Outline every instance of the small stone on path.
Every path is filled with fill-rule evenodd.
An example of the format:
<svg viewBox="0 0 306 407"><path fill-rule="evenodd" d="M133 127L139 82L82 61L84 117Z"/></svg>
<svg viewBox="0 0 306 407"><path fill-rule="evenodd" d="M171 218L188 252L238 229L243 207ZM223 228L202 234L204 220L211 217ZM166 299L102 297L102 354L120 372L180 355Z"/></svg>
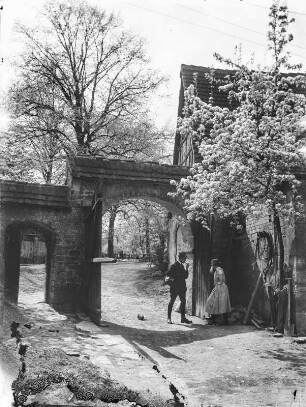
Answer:
<svg viewBox="0 0 306 407"><path fill-rule="evenodd" d="M80 353L78 351L70 349L66 350L65 353L69 356L80 356Z"/></svg>
<svg viewBox="0 0 306 407"><path fill-rule="evenodd" d="M83 332L94 333L101 333L101 331L99 327L93 323L88 321L83 321L75 325L76 330Z"/></svg>

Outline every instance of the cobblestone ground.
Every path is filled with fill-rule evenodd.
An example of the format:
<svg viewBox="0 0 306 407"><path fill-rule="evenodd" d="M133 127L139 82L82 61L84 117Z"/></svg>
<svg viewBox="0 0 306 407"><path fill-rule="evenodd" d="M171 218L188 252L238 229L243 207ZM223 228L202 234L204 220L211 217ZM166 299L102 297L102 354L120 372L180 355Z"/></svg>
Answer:
<svg viewBox="0 0 306 407"><path fill-rule="evenodd" d="M200 318L190 317L194 323L190 326L179 324L180 318L179 313L173 312L173 325L166 324L166 312L168 300L168 288L162 284L162 280L158 272L144 264L138 263L118 263L102 265L102 318L110 323L108 332L114 334L119 333L154 362L165 376L178 387L179 391L188 396L191 406L254 407L274 406L279 407L306 407L306 345L296 344L291 338L285 337L278 338L266 330L257 330L252 327L235 325L229 326L208 326ZM137 314L145 316L143 321L138 319Z"/></svg>

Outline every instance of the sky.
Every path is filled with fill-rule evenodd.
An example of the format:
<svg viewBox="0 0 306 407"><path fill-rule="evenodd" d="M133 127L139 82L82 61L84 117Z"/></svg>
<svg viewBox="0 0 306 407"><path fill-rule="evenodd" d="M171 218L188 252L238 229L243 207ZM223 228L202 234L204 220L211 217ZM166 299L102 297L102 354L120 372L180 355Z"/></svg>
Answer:
<svg viewBox="0 0 306 407"><path fill-rule="evenodd" d="M180 64L204 66L217 68L221 67L213 57L215 51L226 57L234 57L235 46L241 47L242 61L247 62L251 60L253 55L257 64L264 65L269 62L269 56L267 50L268 13L272 0L88 0L89 3L95 4L109 12L113 12L121 17L125 28L134 32L146 39L147 53L151 61L151 65L169 78L168 84L161 89L163 96L154 98L151 102L151 110L155 121L159 128L166 126L171 130L175 130L178 106L180 82ZM3 7L1 14L0 53L4 59L1 68L0 88L5 89L12 79L10 61L11 56L18 52L18 45L14 39L14 24L17 20L32 26L37 19L36 14L44 0L0 0ZM292 62L302 62L306 67L306 1L300 0L288 0L287 2L291 17L295 18L295 23L290 27L295 39L289 49L292 54ZM7 120L4 111L0 115L0 126L5 124Z"/></svg>

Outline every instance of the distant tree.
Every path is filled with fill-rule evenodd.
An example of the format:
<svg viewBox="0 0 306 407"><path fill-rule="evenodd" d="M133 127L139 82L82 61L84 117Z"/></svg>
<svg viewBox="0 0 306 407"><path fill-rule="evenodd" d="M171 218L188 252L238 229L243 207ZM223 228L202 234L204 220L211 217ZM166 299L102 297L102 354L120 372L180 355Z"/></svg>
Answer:
<svg viewBox="0 0 306 407"><path fill-rule="evenodd" d="M112 206L109 211L105 214L102 227L103 235L107 237L107 251L109 257L114 257L116 253L121 250L134 256L148 256L151 260L159 262L164 260L162 255L165 251L167 247L167 225L166 223L167 211L159 205L154 203L142 200L127 200ZM102 241L106 242L105 237Z"/></svg>
<svg viewBox="0 0 306 407"><path fill-rule="evenodd" d="M12 180L51 184L49 183L64 184L66 179L66 172L64 156L66 155L61 144L50 134L38 139L34 138L22 142L14 137L6 138L2 138L3 148L0 153L0 157L2 164L1 173L1 177Z"/></svg>
<svg viewBox="0 0 306 407"><path fill-rule="evenodd" d="M73 145L83 152L116 155L125 136L130 136L134 128L146 122L148 96L157 89L164 79L148 67L143 40L130 33L123 31L118 20L113 14L109 15L95 7L81 1L55 2L47 4L39 24L36 28L19 27L19 31L26 47L18 64L18 78L9 91L9 104L13 118L13 125L19 129L19 134L24 134L20 130L33 126L37 127L41 118L47 115L50 122L56 123L56 133L60 139ZM129 126L124 126L127 120ZM38 132L34 137L40 137Z"/></svg>
<svg viewBox="0 0 306 407"><path fill-rule="evenodd" d="M20 181L22 180L31 182L30 181L35 179L31 165L30 160L29 162L27 151L19 146L15 146L12 149L8 144L8 140L4 137L0 137L0 175L1 179L10 180Z"/></svg>
<svg viewBox="0 0 306 407"><path fill-rule="evenodd" d="M296 169L305 164L304 158L300 151L301 145L299 121L306 113L306 103L305 96L299 93L299 89L305 88L306 83L305 74L285 74L282 70L293 70L302 67L290 65L286 45L292 41L293 37L288 31L288 26L294 20L289 20L287 5L274 1L270 9L268 44L274 58L274 63L268 67L253 69L216 54L217 60L227 65L237 72L233 76L226 79L226 83L220 84L220 89L229 92L230 99L240 103L236 109L230 110L202 102L190 88L186 94L185 116L180 120L179 127L181 134L191 134L198 145L202 160L194 165L188 178L181 180L176 189L186 197L186 209L189 213L189 217L193 217L205 223L208 214L214 213L223 218L228 218L237 223L243 216L261 216L264 208L270 212L274 221L280 285L284 284L284 249L281 228L281 217L286 217L303 215L303 205L298 191L300 183L295 174ZM211 129L208 136L204 129Z"/></svg>
<svg viewBox="0 0 306 407"><path fill-rule="evenodd" d="M23 98L17 93L12 100L12 95L17 89L13 84L8 100L8 106L13 118L8 130L2 133L1 138L6 147L2 152L10 171L7 171L7 176L14 179L17 177L24 181L31 181L49 183L64 183L65 179L65 158L67 154L74 154L76 149L71 142L65 135L64 126L59 116L52 113L47 109L43 110L38 113L33 110L30 118L19 111L18 102L14 98ZM37 100L43 105L52 105L54 110L58 105L58 101L56 95L56 90L53 86L49 87L47 82L40 78L37 84Z"/></svg>

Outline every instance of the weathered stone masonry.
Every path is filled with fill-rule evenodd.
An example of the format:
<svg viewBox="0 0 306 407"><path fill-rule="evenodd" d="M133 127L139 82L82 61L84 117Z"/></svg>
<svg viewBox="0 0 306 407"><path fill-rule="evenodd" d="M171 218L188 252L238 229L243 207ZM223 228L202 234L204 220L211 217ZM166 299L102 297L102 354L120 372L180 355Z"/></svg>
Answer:
<svg viewBox="0 0 306 407"><path fill-rule="evenodd" d="M45 298L47 302L59 311L87 311L98 323L101 312L101 267L98 261L99 251L101 244L101 231L102 215L113 204L129 198L151 200L161 204L173 213L183 215L182 202L169 196L168 192L176 190L170 183L171 179L179 179L188 174L188 169L176 166L115 160L104 160L100 158L77 157L68 159L67 186L56 186L4 181L0 181L0 253L1 257L0 284L0 327L2 322L5 297L15 302L18 301L21 232L29 229L38 231L44 237L47 249L46 276L46 289ZM181 235L179 250L188 251L192 263L192 249L193 239L190 226L186 225L180 231ZM192 271L189 280L189 304L191 304ZM89 242L94 243L94 248L89 246Z"/></svg>

